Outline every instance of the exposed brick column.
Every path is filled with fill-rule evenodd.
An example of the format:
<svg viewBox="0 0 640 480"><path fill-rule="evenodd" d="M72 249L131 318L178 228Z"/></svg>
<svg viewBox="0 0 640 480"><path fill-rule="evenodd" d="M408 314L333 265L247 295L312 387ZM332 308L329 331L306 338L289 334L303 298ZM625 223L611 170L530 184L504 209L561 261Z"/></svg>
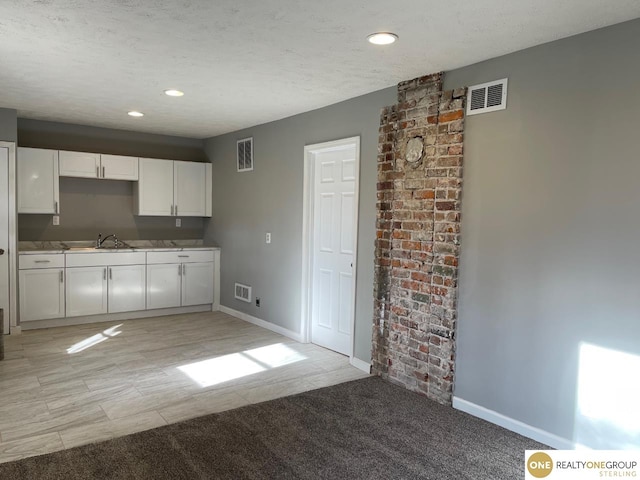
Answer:
<svg viewBox="0 0 640 480"><path fill-rule="evenodd" d="M396 106L384 108L382 112L379 131L377 201L374 277L374 308L372 364L372 370L386 375L388 363L388 349L390 294L389 285L391 274L391 242L392 220L393 182L396 176L394 146L396 140L395 136L398 125L398 116Z"/></svg>
<svg viewBox="0 0 640 480"><path fill-rule="evenodd" d="M443 403L451 403L454 369L457 278L459 243L465 89L442 93L442 74L434 74L398 84L398 105L383 110L381 118L378 164L378 195L374 324L372 372Z"/></svg>

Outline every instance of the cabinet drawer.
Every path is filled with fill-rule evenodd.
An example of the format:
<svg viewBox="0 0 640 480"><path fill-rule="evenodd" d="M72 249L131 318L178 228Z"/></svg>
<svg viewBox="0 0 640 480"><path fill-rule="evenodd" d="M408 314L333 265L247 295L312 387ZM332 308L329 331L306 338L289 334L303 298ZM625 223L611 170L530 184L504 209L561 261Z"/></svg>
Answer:
<svg viewBox="0 0 640 480"><path fill-rule="evenodd" d="M53 268L60 268L64 267L64 254L21 254L19 257L19 269L30 269Z"/></svg>
<svg viewBox="0 0 640 480"><path fill-rule="evenodd" d="M183 251L159 252L147 252L147 264L185 263L213 262L214 256L213 251L209 250L187 250Z"/></svg>
<svg viewBox="0 0 640 480"><path fill-rule="evenodd" d="M100 252L96 253L90 252L86 253L82 253L78 253L66 254L66 267L73 267L96 266L107 266L128 265L145 264L145 252Z"/></svg>

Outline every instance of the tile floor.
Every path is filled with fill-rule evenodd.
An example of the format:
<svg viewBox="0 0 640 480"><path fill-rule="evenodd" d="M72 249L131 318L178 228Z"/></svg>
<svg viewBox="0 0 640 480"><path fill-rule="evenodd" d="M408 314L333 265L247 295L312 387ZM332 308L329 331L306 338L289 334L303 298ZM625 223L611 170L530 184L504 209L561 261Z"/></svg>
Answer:
<svg viewBox="0 0 640 480"><path fill-rule="evenodd" d="M191 418L365 377L365 373L351 366L347 357L311 344L301 344L282 336L219 312L200 313L28 331L20 335L5 337L5 360L0 362L0 463L125 435Z"/></svg>

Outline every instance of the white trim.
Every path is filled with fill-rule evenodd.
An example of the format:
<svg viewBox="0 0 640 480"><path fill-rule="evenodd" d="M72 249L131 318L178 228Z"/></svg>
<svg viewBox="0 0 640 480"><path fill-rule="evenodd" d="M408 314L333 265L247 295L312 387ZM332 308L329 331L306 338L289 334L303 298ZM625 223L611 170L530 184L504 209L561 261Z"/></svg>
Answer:
<svg viewBox="0 0 640 480"><path fill-rule="evenodd" d="M63 318L21 322L21 329L25 331L35 329L75 325L80 325L112 321L119 321L162 316L212 311L212 304L205 304L203 305L147 310L129 312L72 317L65 317Z"/></svg>
<svg viewBox="0 0 640 480"><path fill-rule="evenodd" d="M556 449L575 449L577 445L572 441L535 427L529 425L463 399L454 396L452 404L455 409L462 411L497 425L524 436L532 439Z"/></svg>
<svg viewBox="0 0 640 480"><path fill-rule="evenodd" d="M350 364L355 367L363 371L368 374L372 373L371 372L371 366L369 362L366 362L355 357L350 357Z"/></svg>
<svg viewBox="0 0 640 480"><path fill-rule="evenodd" d="M8 229L8 246L7 251L9 267L9 333L14 333L13 330L17 328L17 270L17 225L16 188L17 184L16 177L16 142L0 141L0 147L8 148L8 209L9 213L8 218L9 222Z"/></svg>
<svg viewBox="0 0 640 480"><path fill-rule="evenodd" d="M10 334L11 335L18 335L22 334L22 330L20 326L14 326L16 327L11 327Z"/></svg>
<svg viewBox="0 0 640 480"><path fill-rule="evenodd" d="M240 311L235 310L220 304L219 311L235 317L239 319L277 333L301 343L305 343L302 338L301 334L297 333L285 328L266 321Z"/></svg>
<svg viewBox="0 0 640 480"><path fill-rule="evenodd" d="M214 292L213 298L212 311L218 311L220 308L220 273L221 267L220 263L221 255L220 249L216 249L218 250L214 250Z"/></svg>
<svg viewBox="0 0 640 480"><path fill-rule="evenodd" d="M351 351L348 356L352 357L355 346L355 316L357 269L357 254L359 207L360 146L360 135L343 139L304 146L303 210L302 264L301 301L301 336L304 342L311 342L311 300L309 292L312 284L311 277L311 250L313 215L313 187L314 183L312 163L312 155L320 150L337 149L350 145L355 145L355 153L354 217L353 273L352 280L353 296L351 334Z"/></svg>

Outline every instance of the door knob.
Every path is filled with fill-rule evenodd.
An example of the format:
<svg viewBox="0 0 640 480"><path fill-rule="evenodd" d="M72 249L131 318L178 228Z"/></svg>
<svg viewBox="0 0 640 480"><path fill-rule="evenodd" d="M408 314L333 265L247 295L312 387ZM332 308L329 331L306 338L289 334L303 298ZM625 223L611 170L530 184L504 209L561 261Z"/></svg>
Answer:
<svg viewBox="0 0 640 480"><path fill-rule="evenodd" d="M5 252L5 250L1 248L0 249L0 256L4 254Z"/></svg>

